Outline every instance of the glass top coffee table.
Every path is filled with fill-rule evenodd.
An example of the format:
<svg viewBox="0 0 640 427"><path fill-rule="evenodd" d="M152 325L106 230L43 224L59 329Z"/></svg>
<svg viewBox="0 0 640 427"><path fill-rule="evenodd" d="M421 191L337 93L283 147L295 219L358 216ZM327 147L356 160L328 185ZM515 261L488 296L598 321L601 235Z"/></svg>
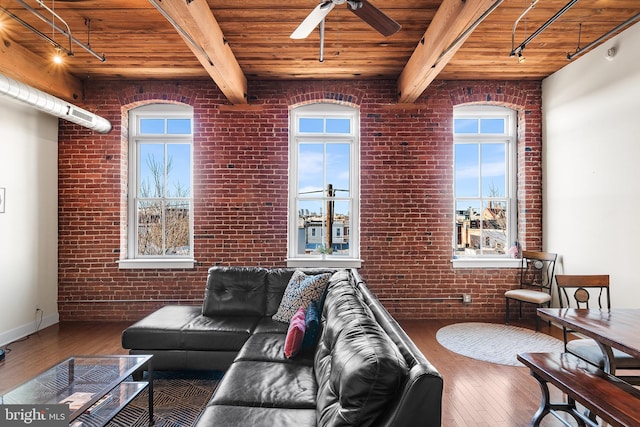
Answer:
<svg viewBox="0 0 640 427"><path fill-rule="evenodd" d="M106 356L77 356L66 359L0 397L0 404L9 405L44 405L69 404L69 422L70 426L97 427L104 426L134 398L147 387L149 396L149 425L153 425L153 373L151 365L152 355L110 355ZM148 371L148 377L142 381L131 381L132 374L142 368Z"/></svg>

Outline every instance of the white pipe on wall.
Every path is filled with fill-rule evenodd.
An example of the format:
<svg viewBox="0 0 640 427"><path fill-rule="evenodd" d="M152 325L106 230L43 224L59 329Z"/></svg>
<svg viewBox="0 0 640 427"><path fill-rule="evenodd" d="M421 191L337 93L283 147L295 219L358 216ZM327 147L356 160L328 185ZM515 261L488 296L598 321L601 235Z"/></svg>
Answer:
<svg viewBox="0 0 640 427"><path fill-rule="evenodd" d="M7 95L27 104L39 110L101 133L107 133L111 131L112 127L111 123L107 120L88 111L20 82L0 74L0 94Z"/></svg>

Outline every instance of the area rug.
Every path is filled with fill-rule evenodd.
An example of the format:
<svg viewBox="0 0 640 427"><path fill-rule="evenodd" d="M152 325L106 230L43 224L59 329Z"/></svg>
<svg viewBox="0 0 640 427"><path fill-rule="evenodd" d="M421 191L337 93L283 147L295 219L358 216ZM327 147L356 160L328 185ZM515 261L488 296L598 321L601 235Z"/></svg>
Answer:
<svg viewBox="0 0 640 427"><path fill-rule="evenodd" d="M562 352L564 348L562 341L540 332L518 327L500 324L468 322L449 325L438 330L436 338L439 343L450 351L475 359L498 364L514 366L524 366L516 358L517 354L528 352Z"/></svg>
<svg viewBox="0 0 640 427"><path fill-rule="evenodd" d="M154 413L155 427L192 427L210 399L220 380L222 373L214 372L209 373L203 372L155 372L154 377ZM149 423L148 414L148 393L146 388L110 422L106 427L148 427Z"/></svg>

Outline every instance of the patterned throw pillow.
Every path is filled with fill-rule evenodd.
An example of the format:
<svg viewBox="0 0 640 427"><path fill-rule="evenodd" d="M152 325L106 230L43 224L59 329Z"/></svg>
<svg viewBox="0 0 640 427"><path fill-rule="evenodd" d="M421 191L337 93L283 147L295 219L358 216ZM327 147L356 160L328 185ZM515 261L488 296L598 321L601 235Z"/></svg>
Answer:
<svg viewBox="0 0 640 427"><path fill-rule="evenodd" d="M290 323L285 341L284 350L285 357L291 358L299 352L305 335L305 309L301 306L294 315Z"/></svg>
<svg viewBox="0 0 640 427"><path fill-rule="evenodd" d="M308 307L306 312L305 319L305 329L306 327L304 338L302 344L302 350L310 349L314 348L316 343L318 334L319 326L319 317L317 305L316 301L312 301Z"/></svg>
<svg viewBox="0 0 640 427"><path fill-rule="evenodd" d="M331 276L331 273L325 273L317 275L308 276L302 272L297 270L293 275L288 284L276 313L272 316L273 320L289 323L296 312L300 307L307 308L311 301L320 299L323 294L326 287Z"/></svg>

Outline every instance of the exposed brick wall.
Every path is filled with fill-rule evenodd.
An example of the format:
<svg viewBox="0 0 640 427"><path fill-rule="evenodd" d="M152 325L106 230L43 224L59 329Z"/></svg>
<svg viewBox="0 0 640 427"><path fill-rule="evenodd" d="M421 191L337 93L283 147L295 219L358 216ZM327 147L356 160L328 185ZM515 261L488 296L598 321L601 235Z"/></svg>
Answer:
<svg viewBox="0 0 640 427"><path fill-rule="evenodd" d="M396 104L394 81L250 82L248 106L231 106L211 81L170 82L147 81L141 82L89 82L83 107L112 121L114 131L103 136L62 120L59 138L59 307L61 320L136 320L158 307L171 302L200 304L208 268L213 265L240 265L285 266L287 227L288 115L290 107L316 102L337 102L361 108L361 217L362 276L392 314L399 318L499 319L504 315L504 292L515 279L515 270L452 268L452 107L461 103L481 102L508 106L519 111L519 219L520 240L526 249L542 248L541 125L541 82L434 82L414 105ZM133 107L157 101L192 104L195 113L194 186L195 256L199 264L194 270L119 270L116 263L126 248L126 240L122 238L125 222L127 160L126 112ZM472 293L473 303L467 306L455 299L463 293Z"/></svg>

